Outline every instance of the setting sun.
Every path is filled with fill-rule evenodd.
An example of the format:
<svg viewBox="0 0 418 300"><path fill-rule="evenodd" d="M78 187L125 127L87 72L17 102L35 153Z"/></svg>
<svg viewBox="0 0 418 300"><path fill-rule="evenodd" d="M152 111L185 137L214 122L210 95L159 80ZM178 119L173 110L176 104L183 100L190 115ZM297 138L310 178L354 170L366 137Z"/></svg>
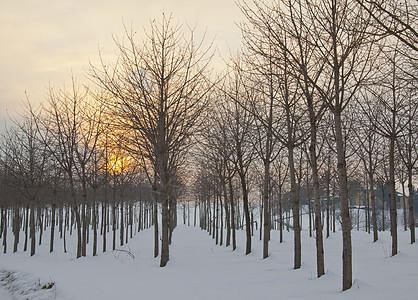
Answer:
<svg viewBox="0 0 418 300"><path fill-rule="evenodd" d="M113 156L110 156L108 164L108 171L110 171L114 173L120 173L126 169L129 163L127 158L115 155L111 155Z"/></svg>

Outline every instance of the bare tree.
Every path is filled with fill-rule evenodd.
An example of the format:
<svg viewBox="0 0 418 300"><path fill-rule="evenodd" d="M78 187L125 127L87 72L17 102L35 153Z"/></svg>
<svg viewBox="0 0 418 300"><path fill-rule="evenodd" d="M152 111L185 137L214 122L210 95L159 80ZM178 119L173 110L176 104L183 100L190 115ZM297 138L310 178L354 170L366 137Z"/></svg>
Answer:
<svg viewBox="0 0 418 300"><path fill-rule="evenodd" d="M373 240L375 243L378 239L378 235L375 194L376 171L379 166L381 158L378 149L381 147L379 137L376 133L373 122L371 122L370 117L374 119L377 112L373 110L369 110L370 108L365 108L369 115L361 113L362 109L360 108L360 113L357 114L358 118L358 129L354 131L356 142L355 142L358 146L357 154L362 162L368 177L369 193L366 197L371 200L372 210ZM368 97L367 93L362 93L362 97ZM363 105L360 102L360 107Z"/></svg>
<svg viewBox="0 0 418 300"><path fill-rule="evenodd" d="M146 34L146 38L140 45L134 41L134 33L126 31L127 45L115 39L120 54L115 64L106 64L102 60L102 65L93 69L93 76L99 86L108 92L112 96L107 104L113 115L116 125L126 129L131 132L128 137L134 137L136 141L126 142L124 146L132 146L130 150L143 157L146 163L145 167L152 168L158 177L159 195L162 202L162 242L160 267L164 267L169 259L169 203L174 191L173 181L177 167L183 160L183 156L189 145L190 136L207 99L210 88L208 81L211 47L204 48L204 38L196 43L193 29L189 29L189 38L184 34L181 26L173 24L172 16L163 15L161 22L153 19L150 23L150 30Z"/></svg>
<svg viewBox="0 0 418 300"><path fill-rule="evenodd" d="M264 37L257 35L254 38L254 31L250 32L244 23L241 27L244 38L245 51L243 58L246 64L246 68L242 75L246 80L244 88L248 98L243 104L245 109L253 115L256 138L253 143L256 152L263 165L262 192L262 212L260 212L260 227L263 226L263 230L260 230L260 239L264 231L263 240L263 259L268 258L271 224L271 197L272 193L271 170L271 164L274 160L280 151L276 151L278 141L272 132L279 132L282 128L283 124L278 122L276 111L280 109L277 104L280 93L279 86L281 82L280 76L276 76L280 73L280 69L277 65L277 59L273 45L264 39Z"/></svg>
<svg viewBox="0 0 418 300"><path fill-rule="evenodd" d="M76 160L77 136L80 134L79 127L81 108L79 104L82 103L87 94L85 90L80 90L77 86L75 79L72 77L72 85L70 91L64 88L57 90L50 87L46 105L43 106L42 114L39 116L34 115L37 127L40 133L40 137L44 145L48 150L50 154L67 176L72 202L72 208L76 219L77 231L77 258L82 256L83 243L82 238L82 221L79 210L79 204L76 193L76 172L75 168Z"/></svg>
<svg viewBox="0 0 418 300"><path fill-rule="evenodd" d="M399 75L399 70L402 57L395 47L395 50L391 50L383 51L383 57L381 63L385 65L379 67L377 73L376 84L368 90L372 94L371 101L366 102L364 110L368 115L377 133L387 139L389 146L388 154L389 156L389 198L392 242L392 256L397 254L397 217L396 202L395 179L395 158L396 142L406 127L408 123L402 116L407 116L407 103L408 95L405 91L405 83ZM372 111L377 111L373 115Z"/></svg>
<svg viewBox="0 0 418 300"><path fill-rule="evenodd" d="M227 134L231 140L233 147L233 151L231 157L233 163L241 185L245 221L246 231L246 255L252 251L251 246L251 221L249 203L249 198L248 173L255 156L255 152L252 146L251 140L253 132L253 116L249 111L245 109L245 103L250 97L247 92L252 93L244 86L244 81L241 62L238 59L233 65L230 77L222 89L225 95L226 100L223 107L226 112L227 124Z"/></svg>
<svg viewBox="0 0 418 300"><path fill-rule="evenodd" d="M87 199L87 195L88 181L89 181L87 169L95 153L102 130L102 108L99 103L96 103L95 99L89 95L88 89L86 89L85 94L78 98L75 104L79 114L77 120L74 120L75 130L74 134L75 144L74 152L75 158L74 165L77 176L81 184L82 192L82 205L81 209L82 229L82 256L86 256L87 234L88 227L87 224L86 211L89 210Z"/></svg>
<svg viewBox="0 0 418 300"><path fill-rule="evenodd" d="M324 70L325 80L321 81L316 86L332 113L334 120L334 127L338 165L338 172L341 207L343 246L343 291L352 287L352 257L351 234L351 221L349 211L349 206L345 141L343 126L343 113L350 102L358 91L360 85L369 74L373 51L371 51L373 41L368 34L370 23L364 16L363 12L358 9L353 1L349 0L344 1L328 0L308 4L309 13L315 24L312 28L313 32L312 37L320 56L325 62L326 69ZM328 84L330 78L332 82L332 92L328 94Z"/></svg>
<svg viewBox="0 0 418 300"><path fill-rule="evenodd" d="M415 242L415 227L414 200L413 183L414 169L418 162L418 126L417 122L418 106L416 91L413 87L407 87L406 89L407 105L405 115L399 117L405 118L407 123L404 132L397 140L397 144L399 151L400 158L402 159L403 165L406 169L406 175L408 182L408 216L410 232L410 238L411 244Z"/></svg>
<svg viewBox="0 0 418 300"><path fill-rule="evenodd" d="M216 109L227 104L220 104L224 99L220 90L213 95L218 95L218 101L214 101L214 106L207 109L205 118L204 129L202 130L198 139L200 146L197 150L198 152L197 157L204 155L204 164L208 171L211 170L217 178L220 186L219 189L223 199L223 205L225 209L226 235L226 240L225 244L227 248L231 243L231 232L232 234L233 251L236 247L236 239L234 217L234 200L231 194L228 190L228 182L236 175L236 170L233 165L233 161L232 157L234 152L233 141L228 129L230 122L228 118L228 111Z"/></svg>

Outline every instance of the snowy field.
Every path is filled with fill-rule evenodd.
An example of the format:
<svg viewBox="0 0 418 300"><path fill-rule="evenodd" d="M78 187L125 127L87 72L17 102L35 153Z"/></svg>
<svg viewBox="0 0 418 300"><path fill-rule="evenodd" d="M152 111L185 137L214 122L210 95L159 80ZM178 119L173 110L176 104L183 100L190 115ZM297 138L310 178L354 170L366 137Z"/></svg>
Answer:
<svg viewBox="0 0 418 300"><path fill-rule="evenodd" d="M48 253L48 231L44 234L45 243L37 249L37 254L32 258L25 252L0 254L0 300L15 299L72 299L76 300L97 299L237 299L418 299L418 245L409 245L409 232L399 231L399 254L390 258L390 232L380 232L379 241L372 244L372 235L352 230L353 252L353 287L345 292L341 292L341 232L333 233L325 242L325 260L326 274L319 279L316 278L315 257L315 239L309 237L306 228L302 233L302 267L298 270L293 270L293 232L285 232L283 244L278 243L278 232L273 231L270 246L270 258L262 260L262 246L256 231L253 240L253 252L245 257L245 237L243 231L238 231L237 240L237 250L233 252L231 247L217 246L208 234L200 229L179 224L174 233L169 262L165 268L159 268L159 259L152 258L153 228L138 233L127 245L120 248L129 251L134 257L125 252L111 251L93 258L89 248L89 256L75 260L75 245L68 244L69 253L63 254L62 243L58 238L53 254ZM51 283L54 283L52 289L41 289Z"/></svg>

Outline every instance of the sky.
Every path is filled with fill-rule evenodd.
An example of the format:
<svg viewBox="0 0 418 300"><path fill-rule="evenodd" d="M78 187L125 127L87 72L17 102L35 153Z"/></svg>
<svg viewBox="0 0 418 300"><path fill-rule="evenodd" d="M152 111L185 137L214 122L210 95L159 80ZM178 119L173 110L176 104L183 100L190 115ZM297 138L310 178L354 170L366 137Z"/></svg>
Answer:
<svg viewBox="0 0 418 300"><path fill-rule="evenodd" d="M0 0L0 123L0 127L9 122L9 117L16 118L22 110L22 101L27 97L36 105L44 100L49 86L62 87L71 80L71 74L75 75L78 83L88 82L85 75L89 70L89 62L97 65L99 49L104 56L116 58L116 49L111 35L119 37L123 36L123 24L130 25L137 31L137 40L140 40L151 19L161 19L162 12L173 14L174 20L184 24L196 25L199 34L206 31L208 41L213 39L220 55L226 58L240 46L240 31L236 24L243 18L234 0L214 0L210 1L200 0L120 0L116 1L104 0L73 0L69 1L59 0L18 0L14 1ZM219 63L222 59L218 58L214 61Z"/></svg>

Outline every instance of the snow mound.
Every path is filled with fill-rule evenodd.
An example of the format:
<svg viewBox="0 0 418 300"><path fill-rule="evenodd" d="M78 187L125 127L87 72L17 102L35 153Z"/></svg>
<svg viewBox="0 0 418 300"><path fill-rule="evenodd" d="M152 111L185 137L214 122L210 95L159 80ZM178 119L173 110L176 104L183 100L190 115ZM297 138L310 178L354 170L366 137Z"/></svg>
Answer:
<svg viewBox="0 0 418 300"><path fill-rule="evenodd" d="M52 280L48 281L41 281L41 279L36 280L32 278L27 274L18 272L14 272L6 270L0 270L0 289L3 291L0 293L2 300L10 295L10 299L14 299L18 300L23 299L40 300L44 300L55 299L56 293L56 289L55 284Z"/></svg>
<svg viewBox="0 0 418 300"><path fill-rule="evenodd" d="M373 286L361 280L357 279L353 280L352 289L356 289L369 290L373 289Z"/></svg>

